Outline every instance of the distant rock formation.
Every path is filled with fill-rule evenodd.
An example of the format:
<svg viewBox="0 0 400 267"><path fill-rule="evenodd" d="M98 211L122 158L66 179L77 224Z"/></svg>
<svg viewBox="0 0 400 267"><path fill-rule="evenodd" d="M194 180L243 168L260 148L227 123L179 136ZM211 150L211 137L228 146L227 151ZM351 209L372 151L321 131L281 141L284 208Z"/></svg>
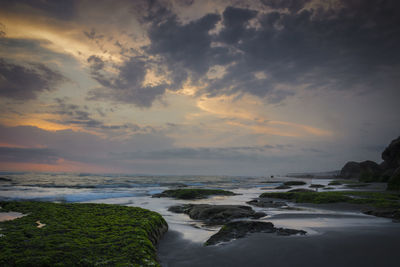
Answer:
<svg viewBox="0 0 400 267"><path fill-rule="evenodd" d="M382 154L383 162L379 165L372 161L355 162L353 161L347 162L343 168L342 168L339 176L346 179L355 178L365 182L388 182L388 190L400 190L400 136L391 142L388 147L386 147Z"/></svg>
<svg viewBox="0 0 400 267"><path fill-rule="evenodd" d="M400 174L400 135L397 139L393 140L387 148L383 151L382 155L382 159L384 160L381 165L381 166L384 171L384 175L392 176L392 175L396 173Z"/></svg>
<svg viewBox="0 0 400 267"><path fill-rule="evenodd" d="M348 179L351 178L355 178L359 179L364 175L369 174L367 175L380 176L382 172L381 166L374 162L369 160L361 162L357 162L351 161L346 163L344 167L342 168L340 173L340 177Z"/></svg>

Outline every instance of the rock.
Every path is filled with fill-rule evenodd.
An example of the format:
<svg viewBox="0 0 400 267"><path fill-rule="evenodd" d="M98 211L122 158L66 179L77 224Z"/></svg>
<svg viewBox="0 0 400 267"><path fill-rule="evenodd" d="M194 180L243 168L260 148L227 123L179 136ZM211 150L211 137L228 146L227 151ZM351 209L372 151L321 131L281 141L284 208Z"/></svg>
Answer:
<svg viewBox="0 0 400 267"><path fill-rule="evenodd" d="M345 186L349 188L355 188L366 187L370 185L371 184L365 183L355 183L353 184L346 184Z"/></svg>
<svg viewBox="0 0 400 267"><path fill-rule="evenodd" d="M284 185L289 186L296 186L305 185L306 183L307 182L299 181L288 181L284 183Z"/></svg>
<svg viewBox="0 0 400 267"><path fill-rule="evenodd" d="M399 221L400 219L400 210L396 208L373 208L364 210L363 209L363 213L366 214L375 216L379 217L390 218L396 221Z"/></svg>
<svg viewBox="0 0 400 267"><path fill-rule="evenodd" d="M399 191L400 189L400 167L396 169L391 177L388 182L387 189L388 190L394 190Z"/></svg>
<svg viewBox="0 0 400 267"><path fill-rule="evenodd" d="M161 193L155 194L151 196L154 197L170 197L180 199L199 199L206 198L212 195L220 195L229 196L236 195L236 194L230 191L223 190L219 189L176 189L172 190L166 190Z"/></svg>
<svg viewBox="0 0 400 267"><path fill-rule="evenodd" d="M215 225L222 224L234 219L243 218L252 218L257 219L266 216L266 214L262 212L255 212L250 206L232 205L220 205L198 204L183 204L185 205L171 206L168 210L172 212L188 214L190 218L197 220L203 220L206 224Z"/></svg>
<svg viewBox="0 0 400 267"><path fill-rule="evenodd" d="M206 246L210 245L214 245L222 242L226 242L235 239L244 237L248 234L257 232L266 233L276 233L279 235L292 235L299 234L303 235L307 233L302 230L287 229L281 228L275 228L271 222L249 221L238 221L232 222L226 224L215 234L208 239L205 243Z"/></svg>
<svg viewBox="0 0 400 267"><path fill-rule="evenodd" d="M292 186L285 185L281 185L277 187L274 188L277 189L290 189L291 187Z"/></svg>
<svg viewBox="0 0 400 267"><path fill-rule="evenodd" d="M0 181L9 182L7 181L12 181L12 179L4 177L0 177Z"/></svg>
<svg viewBox="0 0 400 267"><path fill-rule="evenodd" d="M328 185L342 185L342 182L335 180L330 182L329 181Z"/></svg>
<svg viewBox="0 0 400 267"><path fill-rule="evenodd" d="M391 169L397 169L400 165L400 135L399 137L391 142L388 147L384 150L382 154L382 158L384 161L384 163L382 163L383 166L386 170Z"/></svg>
<svg viewBox="0 0 400 267"><path fill-rule="evenodd" d="M323 188L326 186L319 184L312 184L308 187L313 188Z"/></svg>
<svg viewBox="0 0 400 267"><path fill-rule="evenodd" d="M359 179L365 176L378 177L382 174L382 170L381 166L376 163L372 161L366 160L368 161L358 162L360 163L352 161L346 163L344 167L342 168L340 173L340 177L347 179L356 178L354 179Z"/></svg>
<svg viewBox="0 0 400 267"><path fill-rule="evenodd" d="M246 202L246 203L254 206L268 208L280 208L284 206L287 206L287 202L269 200L264 198L259 198Z"/></svg>
<svg viewBox="0 0 400 267"><path fill-rule="evenodd" d="M168 208L168 211L175 213L186 213L190 210L191 206L191 205L187 204L189 205L180 205L172 206Z"/></svg>
<svg viewBox="0 0 400 267"><path fill-rule="evenodd" d="M299 189L294 189L287 191L290 192L316 192L313 190L302 188L297 188Z"/></svg>

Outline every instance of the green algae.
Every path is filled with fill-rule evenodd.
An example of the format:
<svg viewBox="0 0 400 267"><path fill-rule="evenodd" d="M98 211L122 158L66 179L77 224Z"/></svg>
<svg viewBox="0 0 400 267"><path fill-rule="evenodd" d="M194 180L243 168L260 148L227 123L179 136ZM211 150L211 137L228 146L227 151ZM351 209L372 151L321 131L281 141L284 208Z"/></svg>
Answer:
<svg viewBox="0 0 400 267"><path fill-rule="evenodd" d="M307 183L303 181L288 181L283 183L285 184L283 185L290 186L297 186L304 185Z"/></svg>
<svg viewBox="0 0 400 267"><path fill-rule="evenodd" d="M199 199L206 198L212 195L216 195L231 196L236 194L234 192L218 189L176 189L172 190L166 190L159 194L156 194L152 196L155 197L170 197L178 199Z"/></svg>
<svg viewBox="0 0 400 267"><path fill-rule="evenodd" d="M399 191L400 189L400 174L398 174L393 176L392 176L388 182L387 189L388 190L394 190Z"/></svg>
<svg viewBox="0 0 400 267"><path fill-rule="evenodd" d="M333 191L331 192L278 192L264 193L259 196L262 198L275 198L291 200L298 203L312 203L316 204L335 203L343 202L347 203L356 204L363 204L378 208L391 208L400 209L400 193L378 192L350 191Z"/></svg>
<svg viewBox="0 0 400 267"><path fill-rule="evenodd" d="M155 247L157 240L167 228L166 222L159 214L142 208L100 204L62 204L43 202L30 202L0 202L3 211L17 211L28 215L11 221L0 222L0 248L0 266L158 266ZM41 228L37 227L36 220L47 225Z"/></svg>

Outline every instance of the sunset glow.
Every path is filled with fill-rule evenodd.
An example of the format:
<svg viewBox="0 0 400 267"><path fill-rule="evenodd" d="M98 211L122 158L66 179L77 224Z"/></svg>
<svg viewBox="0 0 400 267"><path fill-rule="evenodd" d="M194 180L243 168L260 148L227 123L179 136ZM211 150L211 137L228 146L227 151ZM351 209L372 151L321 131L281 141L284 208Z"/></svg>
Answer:
<svg viewBox="0 0 400 267"><path fill-rule="evenodd" d="M269 172L337 169L349 160L378 159L387 141L399 134L399 60L396 16L388 15L384 8L371 9L367 4L344 1L214 1L65 1L57 4L46 1L5 1L0 11L0 145L2 152L0 170L69 171L181 174L181 173L259 175ZM218 167L208 169L210 157ZM238 167L238 162L247 164L246 168ZM292 162L301 156L301 162Z"/></svg>

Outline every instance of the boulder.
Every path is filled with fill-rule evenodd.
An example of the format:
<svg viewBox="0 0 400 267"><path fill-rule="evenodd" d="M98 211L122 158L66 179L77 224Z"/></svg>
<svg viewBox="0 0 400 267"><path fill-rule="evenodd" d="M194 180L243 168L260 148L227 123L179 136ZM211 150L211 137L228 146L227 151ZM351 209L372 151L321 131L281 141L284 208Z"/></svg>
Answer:
<svg viewBox="0 0 400 267"><path fill-rule="evenodd" d="M388 182L387 189L388 190L392 190L399 191L400 189L400 167L398 167L393 173L393 174L390 178Z"/></svg>
<svg viewBox="0 0 400 267"><path fill-rule="evenodd" d="M214 245L223 242L227 242L231 240L240 238L244 237L248 234L257 232L266 233L276 233L279 235L292 235L299 234L303 235L307 233L302 230L289 229L281 228L275 228L271 222L249 221L237 221L231 222L226 224L215 234L208 239L205 244L206 246L210 245Z"/></svg>
<svg viewBox="0 0 400 267"><path fill-rule="evenodd" d="M374 176L378 177L382 174L382 170L381 166L376 163L372 161L367 160L367 161L360 162L356 162L352 161L346 163L344 167L342 168L340 173L340 177L347 179L354 178L359 179L365 176Z"/></svg>
<svg viewBox="0 0 400 267"><path fill-rule="evenodd" d="M257 198L259 199L254 199L245 203L258 207L269 208L280 208L288 205L286 204L288 203L281 201L276 201L270 200L263 198Z"/></svg>
<svg viewBox="0 0 400 267"><path fill-rule="evenodd" d="M396 208L371 208L363 210L364 215L365 214L372 215L374 216L388 218L393 219L393 221L398 222L400 221L400 210Z"/></svg>
<svg viewBox="0 0 400 267"><path fill-rule="evenodd" d="M382 164L385 169L393 169L393 170L399 167L400 167L400 135L399 137L391 142L388 147L384 150L382 154L382 158L384 161Z"/></svg>
<svg viewBox="0 0 400 267"><path fill-rule="evenodd" d="M279 190L284 189L290 189L291 187L292 186L285 185L281 185L274 188L277 189L281 189Z"/></svg>
<svg viewBox="0 0 400 267"><path fill-rule="evenodd" d="M316 192L313 190L302 188L297 188L299 189L294 189L287 191L290 192Z"/></svg>
<svg viewBox="0 0 400 267"><path fill-rule="evenodd" d="M168 210L172 212L188 214L190 218L197 220L201 220L210 225L214 225L223 224L231 220L241 218L250 218L257 219L266 216L266 214L262 212L255 212L250 206L234 205L220 205L198 204L183 204L185 205L171 206Z"/></svg>
<svg viewBox="0 0 400 267"><path fill-rule="evenodd" d="M399 175L400 161L400 137L398 137L398 138L392 141L387 148L383 151L382 155L382 159L385 160L380 165L383 170L383 172L382 176L385 181L389 181L389 183L393 182L393 180L397 180Z"/></svg>
<svg viewBox="0 0 400 267"><path fill-rule="evenodd" d="M312 184L308 187L313 188L324 188L325 186L326 185L316 184Z"/></svg>
<svg viewBox="0 0 400 267"><path fill-rule="evenodd" d="M182 188L184 189L179 189L167 190L163 191L163 192L152 195L153 198L169 197L179 199L201 199L206 198L213 195L230 196L236 195L236 194L230 191L223 190L219 189L208 189L188 188L190 189Z"/></svg>
<svg viewBox="0 0 400 267"><path fill-rule="evenodd" d="M288 181L283 183L285 184L283 185L290 186L299 186L304 185L307 183L303 181Z"/></svg>

